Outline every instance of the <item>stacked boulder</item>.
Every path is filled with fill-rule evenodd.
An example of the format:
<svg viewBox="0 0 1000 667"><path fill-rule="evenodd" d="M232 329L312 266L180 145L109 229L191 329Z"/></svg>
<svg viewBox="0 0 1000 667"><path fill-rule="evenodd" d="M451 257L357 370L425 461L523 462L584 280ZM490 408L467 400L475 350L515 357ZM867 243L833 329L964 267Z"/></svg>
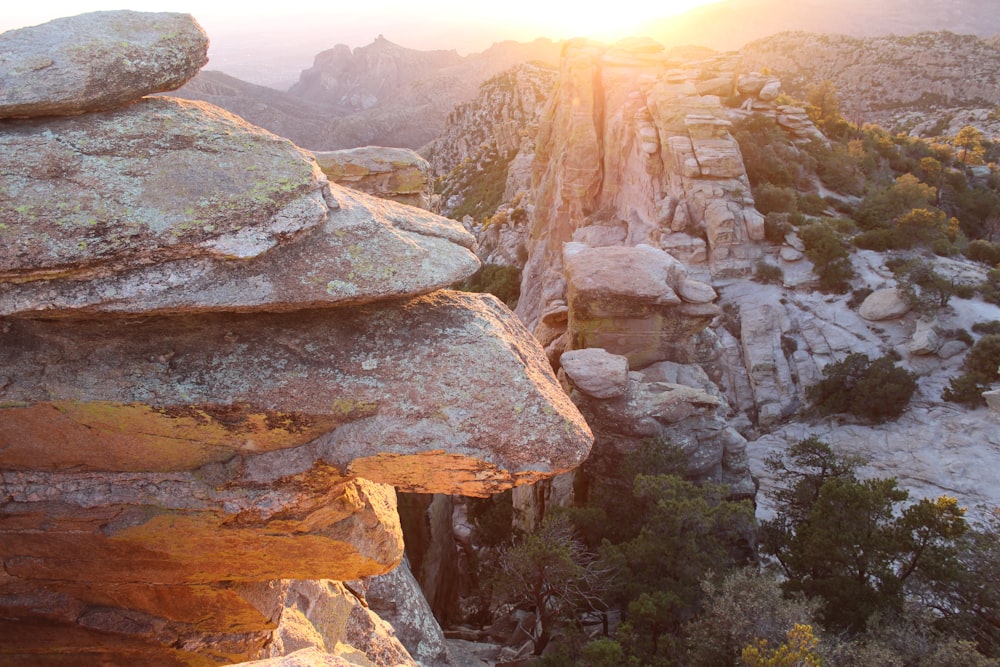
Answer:
<svg viewBox="0 0 1000 667"><path fill-rule="evenodd" d="M494 298L441 290L477 270L472 238L455 222L328 183L312 155L211 105L146 95L179 87L206 62L207 38L188 14L97 12L0 35L0 445L0 635L0 661L130 664L218 664L269 656L281 645L276 629L289 600L315 600L287 580L353 580L390 571L400 562L403 548L394 490L484 495L567 471L585 459L593 438L528 331ZM374 650L366 659L382 665L400 661Z"/></svg>

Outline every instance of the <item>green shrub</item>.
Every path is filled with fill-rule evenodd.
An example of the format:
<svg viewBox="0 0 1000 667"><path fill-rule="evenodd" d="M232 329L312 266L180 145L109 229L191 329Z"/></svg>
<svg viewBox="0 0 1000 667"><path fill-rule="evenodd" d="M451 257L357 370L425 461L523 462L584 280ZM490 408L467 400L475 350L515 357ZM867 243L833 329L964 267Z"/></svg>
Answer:
<svg viewBox="0 0 1000 667"><path fill-rule="evenodd" d="M823 379L807 389L807 396L822 414L848 413L873 422L879 423L898 417L906 408L917 386L914 374L896 366L891 358L884 356L873 361L866 355L854 352L842 361L827 365L823 370Z"/></svg>
<svg viewBox="0 0 1000 667"><path fill-rule="evenodd" d="M972 331L981 334L1000 334L1000 320L992 320L988 322L977 322L972 325Z"/></svg>
<svg viewBox="0 0 1000 667"><path fill-rule="evenodd" d="M853 242L856 247L879 252L883 252L901 249L905 246L899 242L897 230L889 228L879 228L866 231L854 237Z"/></svg>
<svg viewBox="0 0 1000 667"><path fill-rule="evenodd" d="M823 292L845 293L849 286L849 282L855 275L848 253L836 232L824 223L814 223L801 227L798 233L806 247L805 255L813 264L813 270L819 279L819 287Z"/></svg>
<svg viewBox="0 0 1000 667"><path fill-rule="evenodd" d="M991 384L1000 378L1000 333L995 334L991 333L984 336L974 345L964 360L962 367L964 373L949 382L949 387L941 394L944 400L974 407L986 404L981 394L990 388Z"/></svg>
<svg viewBox="0 0 1000 667"><path fill-rule="evenodd" d="M789 215L782 213L773 212L766 215L764 223L765 239L771 243L778 245L782 245L787 234L794 231L794 227L789 221Z"/></svg>
<svg viewBox="0 0 1000 667"><path fill-rule="evenodd" d="M797 199L795 190L789 187L783 187L766 183L755 187L753 191L756 209L766 216L770 213L790 213L797 210Z"/></svg>
<svg viewBox="0 0 1000 667"><path fill-rule="evenodd" d="M521 271L517 267L505 265L484 264L475 274L459 285L459 289L470 292L489 293L497 297L511 308L515 308L520 295Z"/></svg>
<svg viewBox="0 0 1000 667"><path fill-rule="evenodd" d="M758 281L767 284L783 284L784 278L782 269L763 260L759 260L755 265L754 276Z"/></svg>
<svg viewBox="0 0 1000 667"><path fill-rule="evenodd" d="M817 194L809 193L811 194L799 195L797 199L797 208L803 213L807 215L818 216L822 215L826 210L827 205L824 199Z"/></svg>
<svg viewBox="0 0 1000 667"><path fill-rule="evenodd" d="M978 262L994 267L1000 264L1000 243L992 243L982 239L978 239L969 243L964 253L970 260Z"/></svg>

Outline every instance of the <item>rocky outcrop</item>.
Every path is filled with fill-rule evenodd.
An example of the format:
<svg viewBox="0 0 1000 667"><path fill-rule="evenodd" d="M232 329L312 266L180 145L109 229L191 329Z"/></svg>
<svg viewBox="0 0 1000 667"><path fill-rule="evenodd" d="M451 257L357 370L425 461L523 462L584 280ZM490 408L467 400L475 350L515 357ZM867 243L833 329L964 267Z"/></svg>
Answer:
<svg viewBox="0 0 1000 667"><path fill-rule="evenodd" d="M686 259L700 256L694 245L701 241L707 269L714 276L747 274L758 255L757 242L763 238L763 217L754 210L738 146L727 131L730 126L718 94L735 95L740 61L727 57L692 64L675 61L655 42L638 40L607 47L592 43L572 42L565 50L558 89L541 118L534 167L535 193L527 260L518 314L533 329L554 301L562 298L562 243L590 236L594 227L608 230L600 237L612 239L611 230L619 230L615 245L645 244L671 252L675 243Z"/></svg>
<svg viewBox="0 0 1000 667"><path fill-rule="evenodd" d="M9 315L50 310L141 312L207 309L248 310L327 305L422 293L452 284L478 265L469 249L474 241L460 226L417 211L398 212L381 201L330 186L307 153L212 106L163 98L146 98L122 110L58 120L27 120L6 126L0 138L0 163L8 190L18 201L0 213L5 244L0 249L0 313ZM371 257L395 256L393 267L377 266ZM64 197L68 183L84 188L69 201Z"/></svg>
<svg viewBox="0 0 1000 667"><path fill-rule="evenodd" d="M314 152L318 165L331 181L386 199L426 209L430 208L433 185L429 164L420 155L409 149L369 146L362 148Z"/></svg>
<svg viewBox="0 0 1000 667"><path fill-rule="evenodd" d="M403 547L394 490L484 495L563 472L586 458L591 439L588 428L553 376L543 352L511 313L493 298L437 290L477 269L470 236L450 220L330 184L309 154L212 106L163 98L143 98L117 109L66 118L0 120L5 197L0 206L0 494L4 499L0 528L2 660L33 664L70 656L79 663L208 665L266 657L281 639L293 651L320 637L327 650L349 641L374 665L413 664L405 649L365 605L330 611L320 579L351 580L387 573L400 562ZM295 606L312 625L296 624Z"/></svg>
<svg viewBox="0 0 1000 667"><path fill-rule="evenodd" d="M700 366L663 361L649 365L640 371L628 371L624 382L615 385L616 391L594 392L593 387L594 362L602 366L629 367L627 358L599 350L565 352L562 370L573 389L571 397L594 427L596 437L595 454L598 458L619 457L638 448L645 441L670 442L681 449L688 457L688 474L699 479L727 484L734 495L753 496L755 487L747 474L747 440L729 425L730 405Z"/></svg>
<svg viewBox="0 0 1000 667"><path fill-rule="evenodd" d="M437 176L447 175L464 161L477 161L485 145L501 156L519 152L525 138L535 134L539 112L552 91L557 72L556 68L533 62L520 64L489 79L481 84L475 98L458 105L449 113L443 132L423 149Z"/></svg>
<svg viewBox="0 0 1000 667"><path fill-rule="evenodd" d="M122 11L97 12L59 19L37 26L9 31L0 35L0 118L20 118L57 115L72 115L115 108L147 94L177 89L194 77L207 62L208 37L189 14Z"/></svg>

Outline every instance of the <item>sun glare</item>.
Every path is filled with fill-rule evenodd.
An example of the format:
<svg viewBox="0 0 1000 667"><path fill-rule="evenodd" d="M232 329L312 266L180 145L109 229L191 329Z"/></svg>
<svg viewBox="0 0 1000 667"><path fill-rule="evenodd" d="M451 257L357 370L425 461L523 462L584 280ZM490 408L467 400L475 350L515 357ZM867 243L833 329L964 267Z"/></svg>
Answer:
<svg viewBox="0 0 1000 667"><path fill-rule="evenodd" d="M549 34L563 38L577 36L601 39L612 39L641 33L644 26L652 21L669 17L702 6L715 3L721 0L662 0L658 2L620 0L598 4L583 3L568 6L561 3L555 7L536 8L527 20L549 30Z"/></svg>

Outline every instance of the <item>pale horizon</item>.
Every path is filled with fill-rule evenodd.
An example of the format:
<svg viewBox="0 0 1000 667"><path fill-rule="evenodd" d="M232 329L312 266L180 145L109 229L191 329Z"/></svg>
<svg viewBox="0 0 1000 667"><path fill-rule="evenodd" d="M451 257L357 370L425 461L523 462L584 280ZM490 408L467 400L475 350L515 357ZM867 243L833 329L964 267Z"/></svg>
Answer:
<svg viewBox="0 0 1000 667"><path fill-rule="evenodd" d="M46 22L61 17L102 10L124 9L191 13L221 49L230 39L249 38L254 34L294 36L296 29L310 35L323 32L331 46L342 42L353 48L368 44L380 34L399 45L419 49L454 49L464 54L485 50L493 43L506 40L531 41L540 38L559 40L581 37L610 40L640 33L645 23L683 13L721 0L668 0L657 2L626 0L588 10L578 5L511 0L499 3L473 3L454 0L438 0L417 4L392 0L374 0L331 10L331 3L318 0L300 0L286 10L280 2L243 2L237 11L231 2L208 2L190 3L183 0L127 0L123 1L87 0L45 0L6 9L0 17L0 32Z"/></svg>

